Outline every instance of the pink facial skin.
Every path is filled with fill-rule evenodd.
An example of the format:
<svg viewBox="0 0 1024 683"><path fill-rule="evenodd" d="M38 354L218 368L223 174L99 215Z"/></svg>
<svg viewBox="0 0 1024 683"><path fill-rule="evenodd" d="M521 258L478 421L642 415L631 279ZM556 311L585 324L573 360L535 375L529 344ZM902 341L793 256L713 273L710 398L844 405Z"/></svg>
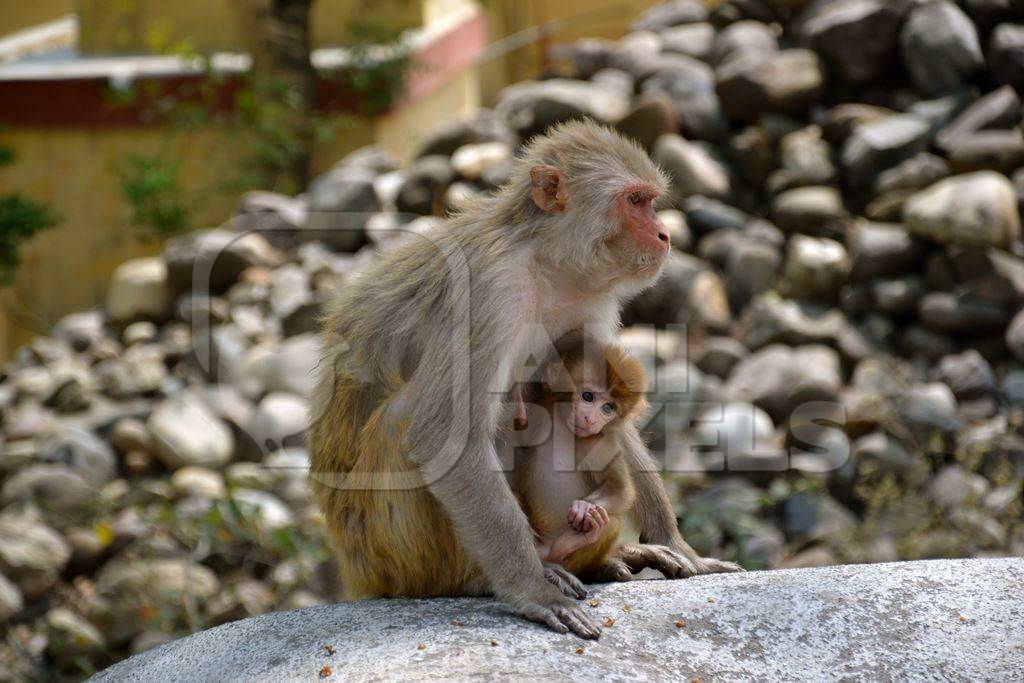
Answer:
<svg viewBox="0 0 1024 683"><path fill-rule="evenodd" d="M589 386L585 386L576 392L573 401L573 422L569 425L576 437L585 438L599 434L610 421L616 417L617 409L611 396L606 392L598 391Z"/></svg>
<svg viewBox="0 0 1024 683"><path fill-rule="evenodd" d="M655 189L645 185L635 185L627 188L618 198L617 209L621 223L633 234L639 246L656 252L661 256L669 249L670 243L668 232L657 216L653 206L654 199L658 196Z"/></svg>

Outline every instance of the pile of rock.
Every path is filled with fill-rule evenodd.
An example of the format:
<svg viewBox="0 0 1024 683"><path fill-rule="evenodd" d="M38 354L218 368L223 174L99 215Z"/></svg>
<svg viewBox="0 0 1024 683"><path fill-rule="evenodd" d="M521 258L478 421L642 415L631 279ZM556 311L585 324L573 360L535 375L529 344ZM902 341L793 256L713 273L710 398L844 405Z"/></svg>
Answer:
<svg viewBox="0 0 1024 683"><path fill-rule="evenodd" d="M436 130L406 168L375 147L348 156L296 198L256 192L243 197L234 228L188 234L168 244L162 256L128 262L115 272L104 309L70 316L27 346L0 373L0 620L11 624L0 648L0 677L23 677L51 666L77 672L186 632L250 614L336 599L328 546L310 499L303 434L317 354L314 330L321 307L352 273L406 233L434 227L445 213L505 182L512 154L527 138L560 121L583 116L606 122L638 140L673 177L669 208L661 212L676 247L661 282L626 308L623 338L656 372L650 444L664 458L686 536L702 551L757 567L1024 553L1021 490L1024 473L1024 265L1019 208L1024 186L1021 92L1024 87L1024 5L1001 1L731 0L709 10L695 0L676 0L653 8L619 41L590 39L568 46L562 73L505 88L493 109Z"/></svg>

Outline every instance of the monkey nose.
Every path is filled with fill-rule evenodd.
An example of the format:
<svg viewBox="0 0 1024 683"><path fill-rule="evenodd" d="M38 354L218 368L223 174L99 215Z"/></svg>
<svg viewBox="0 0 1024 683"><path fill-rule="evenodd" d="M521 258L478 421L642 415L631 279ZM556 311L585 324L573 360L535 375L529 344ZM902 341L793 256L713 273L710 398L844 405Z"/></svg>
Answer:
<svg viewBox="0 0 1024 683"><path fill-rule="evenodd" d="M669 236L667 231L662 230L658 232L658 239L663 242L668 243L669 241Z"/></svg>

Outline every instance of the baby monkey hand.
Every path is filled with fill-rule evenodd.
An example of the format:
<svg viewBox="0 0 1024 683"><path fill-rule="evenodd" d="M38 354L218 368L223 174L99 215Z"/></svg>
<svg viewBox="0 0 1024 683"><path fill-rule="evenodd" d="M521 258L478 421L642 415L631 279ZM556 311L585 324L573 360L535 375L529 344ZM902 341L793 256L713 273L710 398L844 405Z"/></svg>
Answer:
<svg viewBox="0 0 1024 683"><path fill-rule="evenodd" d="M590 542L598 537L601 531L609 523L609 515L603 506L579 498L571 504L567 517L568 523L577 531L593 537Z"/></svg>

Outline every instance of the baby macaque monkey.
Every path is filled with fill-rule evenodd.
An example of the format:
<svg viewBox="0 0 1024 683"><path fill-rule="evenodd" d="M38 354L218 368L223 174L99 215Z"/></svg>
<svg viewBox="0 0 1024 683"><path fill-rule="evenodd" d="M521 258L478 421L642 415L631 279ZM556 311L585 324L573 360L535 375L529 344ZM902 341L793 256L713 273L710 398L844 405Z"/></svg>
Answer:
<svg viewBox="0 0 1024 683"><path fill-rule="evenodd" d="M531 385L527 395L531 405L538 406L552 419L530 421L529 430L550 428L549 435L530 434L532 446L522 449L516 492L536 534L538 552L543 562L560 564L570 572L589 582L629 579L621 563L608 563L621 527L620 516L631 509L636 495L629 465L622 456L619 440L621 425L634 421L647 405L644 397L647 381L642 364L621 348L603 345L578 333L569 333L555 344L558 356L540 369L540 382Z"/></svg>

